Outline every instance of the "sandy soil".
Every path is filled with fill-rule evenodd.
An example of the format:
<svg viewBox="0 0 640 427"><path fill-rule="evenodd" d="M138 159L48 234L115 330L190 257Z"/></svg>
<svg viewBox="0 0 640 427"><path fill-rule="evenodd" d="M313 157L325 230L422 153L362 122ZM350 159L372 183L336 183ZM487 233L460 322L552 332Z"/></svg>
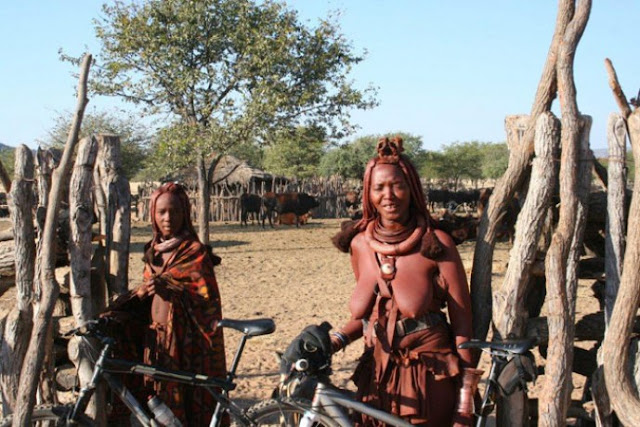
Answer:
<svg viewBox="0 0 640 427"><path fill-rule="evenodd" d="M310 223L298 229L294 225L264 230L255 225L243 229L237 224L212 224L211 237L214 252L222 257L222 263L216 270L223 301L223 313L226 318L245 319L269 317L275 320L277 328L274 334L249 340L239 366L238 388L232 395L248 404L268 397L278 381L276 351L283 351L287 345L306 325L326 320L337 327L348 319L347 303L353 287L353 277L348 256L335 249L329 239L339 230L340 219L312 219ZM140 223L133 223L130 274L131 287L137 286L141 280L143 243L150 238L150 226ZM334 357L334 380L337 385L350 387L348 379L362 348L361 343L356 343ZM590 289L591 281L580 285L577 311L579 316L597 311L597 302ZM496 248L494 266L494 286L501 286L500 276L504 273L508 258L508 246L500 242ZM474 246L474 242L466 242L458 247L468 275L470 274ZM225 336L228 363L232 360L240 335L231 329ZM573 398L578 400L582 393L583 378L575 376ZM2 297L5 307L11 300L13 290L8 290ZM543 382L539 380L533 395Z"/></svg>

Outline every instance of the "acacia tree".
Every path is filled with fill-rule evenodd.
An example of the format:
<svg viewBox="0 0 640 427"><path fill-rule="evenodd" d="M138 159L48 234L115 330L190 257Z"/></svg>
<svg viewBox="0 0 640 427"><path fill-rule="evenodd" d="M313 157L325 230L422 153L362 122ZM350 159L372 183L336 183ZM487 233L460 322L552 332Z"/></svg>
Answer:
<svg viewBox="0 0 640 427"><path fill-rule="evenodd" d="M175 119L160 149L185 152L189 162L197 166L199 193L199 233L202 240L208 242L208 210L209 184L218 159L234 145L251 141L265 141L278 129L302 125L326 127L328 135L341 136L351 131L348 114L350 107L367 108L373 106L374 89L357 90L348 79L349 71L364 58L354 53L337 25L329 20L321 20L316 27L305 26L299 20L297 12L276 1L228 0L150 0L143 2L126 3L121 1L103 7L104 17L96 21L96 34L102 45L92 89L99 94L119 96L140 106L144 114L167 112Z"/></svg>

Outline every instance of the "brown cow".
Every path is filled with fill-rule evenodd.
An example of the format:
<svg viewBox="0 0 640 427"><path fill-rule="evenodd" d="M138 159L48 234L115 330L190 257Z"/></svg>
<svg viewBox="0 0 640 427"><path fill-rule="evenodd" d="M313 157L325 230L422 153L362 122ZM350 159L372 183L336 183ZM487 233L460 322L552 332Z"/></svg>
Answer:
<svg viewBox="0 0 640 427"><path fill-rule="evenodd" d="M298 217L293 213L286 213L278 216L278 221L277 219L279 225L292 225L297 224L302 225L306 224L311 216L310 212L302 215Z"/></svg>
<svg viewBox="0 0 640 427"><path fill-rule="evenodd" d="M265 217L269 217L269 224L273 227L272 219L274 211L279 216L292 212L297 217L296 226L299 226L299 218L314 208L319 206L319 202L314 197L304 193L287 193L277 194L272 192L264 193L263 199L263 203L265 210L262 221L264 226L264 221Z"/></svg>

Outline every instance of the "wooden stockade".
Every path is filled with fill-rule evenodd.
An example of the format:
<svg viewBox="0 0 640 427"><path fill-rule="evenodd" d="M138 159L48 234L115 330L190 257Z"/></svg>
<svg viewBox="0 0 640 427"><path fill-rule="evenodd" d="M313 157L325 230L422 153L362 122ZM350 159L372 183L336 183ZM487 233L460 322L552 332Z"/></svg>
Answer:
<svg viewBox="0 0 640 427"><path fill-rule="evenodd" d="M229 181L225 180L211 188L211 201L209 213L209 221L218 222L239 222L241 213L240 200L241 195L248 189L248 193L262 196L264 193L272 191L277 193L294 192L305 192L315 197L321 205L313 209L313 218L340 218L348 216L345 203L345 193L357 187L359 183L339 177L320 177L305 179L290 179L279 177L275 177L268 180L258 180L250 179L246 182ZM150 222L149 213L150 195L159 183L146 183L138 186L138 194L135 200L136 205L131 208L135 213L138 221ZM195 186L186 183L192 205L192 217L196 222L198 209L198 197Z"/></svg>

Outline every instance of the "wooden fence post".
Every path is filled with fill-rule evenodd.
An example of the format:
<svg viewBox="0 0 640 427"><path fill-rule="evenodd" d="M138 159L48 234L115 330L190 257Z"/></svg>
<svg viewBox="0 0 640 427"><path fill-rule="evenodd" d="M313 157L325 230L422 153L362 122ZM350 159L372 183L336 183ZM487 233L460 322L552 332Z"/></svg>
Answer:
<svg viewBox="0 0 640 427"><path fill-rule="evenodd" d="M545 274L547 282L547 294L549 334L549 342L547 362L545 366L545 381L539 400L539 422L541 426L565 425L567 411L569 407L575 326L571 317L573 310L572 304L575 300L568 277L574 275L573 269L578 267L573 262L575 246L574 241L582 241L582 236L576 234L580 218L578 214L579 198L578 156L581 140L590 129L590 117L582 127L578 111L573 69L576 46L581 38L589 18L591 7L591 0L584 0L579 3L563 37L558 56L557 65L558 92L562 116L560 186L559 194L561 203L558 224L545 260Z"/></svg>
<svg viewBox="0 0 640 427"><path fill-rule="evenodd" d="M36 398L36 388L45 353L45 348L44 344L47 332L51 323L51 317L56 300L59 294L59 286L55 278L55 262L56 254L54 241L56 232L62 185L67 178L71 163L71 158L77 142L85 107L88 101L86 97L88 74L92 56L85 53L81 66L81 71L78 86L78 91L76 111L69 133L62 159L58 167L54 172L47 210L43 236L42 257L39 261L43 264L41 277L42 287L42 299L37 311L27 353L23 363L14 416L12 425L18 427L31 424L31 416Z"/></svg>
<svg viewBox="0 0 640 427"><path fill-rule="evenodd" d="M609 145L609 155L607 179L608 183L607 194L607 214L605 244L605 275L606 279L605 294L605 320L608 325L619 286L620 277L622 273L622 265L625 248L624 238L626 234L625 223L625 213L626 175L625 171L626 153L626 121L618 114L612 113L609 118L607 130L607 134Z"/></svg>
<svg viewBox="0 0 640 427"><path fill-rule="evenodd" d="M605 275L606 279L605 290L605 329L608 326L619 287L625 248L625 214L626 176L625 172L626 154L626 138L627 128L625 118L613 112L609 117L607 128L607 137L609 149L609 159L607 171L607 216L605 234ZM592 383L591 392L594 400L596 424L602 427L608 427L613 425L612 410L604 381L603 366L603 352L601 347L598 352L598 366L591 379Z"/></svg>
<svg viewBox="0 0 640 427"><path fill-rule="evenodd" d="M610 396L615 396L611 403L618 417L624 425L635 426L640 424L640 399L634 389L633 380L629 372L629 357L628 352L629 342L640 299L640 225L640 185L634 185L628 217L627 245L625 252L620 286L602 347L604 364L604 373L607 391ZM629 117L627 123L634 157L635 169L635 176L640 176L640 109L636 109Z"/></svg>
<svg viewBox="0 0 640 427"><path fill-rule="evenodd" d="M531 181L524 205L518 217L513 247L510 252L510 257L502 288L496 295L494 299L495 307L493 317L496 330L496 338L501 339L522 337L526 328L527 314L525 304L525 296L530 276L530 269L536 257L540 235L547 215L547 211L555 185L557 169L554 165L554 160L557 156L559 150L560 126L558 119L549 112L545 112L537 119L535 135L535 151L536 155L533 160L531 176Z"/></svg>
<svg viewBox="0 0 640 427"><path fill-rule="evenodd" d="M131 221L131 197L129 183L121 171L122 161L119 136L103 134L97 136L99 146L97 162L102 189L106 197L106 259L107 283L110 297L128 292L128 269Z"/></svg>
<svg viewBox="0 0 640 427"><path fill-rule="evenodd" d="M105 290L96 294L92 293L91 272L93 207L91 195L93 183L93 170L96 159L98 148L97 140L93 136L83 138L80 142L70 184L70 218L71 236L69 244L71 270L70 291L72 313L77 327L96 317L95 306L100 304L97 300L104 299ZM69 357L76 367L80 388L86 387L92 378L93 366L92 362L98 355L89 353L94 350L78 337L71 337L68 348ZM106 416L103 405L96 404L104 402L104 392L103 388L98 388L87 409L87 414L100 425L106 425Z"/></svg>
<svg viewBox="0 0 640 427"><path fill-rule="evenodd" d="M474 338L485 339L490 324L492 299L491 294L491 284L493 252L495 246L496 230L495 224L501 219L507 201L511 199L523 181L529 161L533 152L534 127L539 114L550 110L551 104L556 94L556 63L558 50L567 26L573 15L576 0L560 0L558 8L556 26L530 115L530 120L520 149L510 155L507 171L496 183L494 190L490 198L488 207L484 212L479 224L474 255L471 282L472 308L474 315Z"/></svg>
<svg viewBox="0 0 640 427"><path fill-rule="evenodd" d="M32 209L34 204L33 191L34 162L31 150L23 144L16 148L15 159L15 176L10 193L9 206L13 227L15 254L15 278L17 294L17 304L2 321L0 327L2 338L0 345L0 387L2 391L2 407L4 416L9 415L13 410L18 389L22 364L26 353L33 324L32 318L33 314L33 285L35 266L35 245Z"/></svg>

